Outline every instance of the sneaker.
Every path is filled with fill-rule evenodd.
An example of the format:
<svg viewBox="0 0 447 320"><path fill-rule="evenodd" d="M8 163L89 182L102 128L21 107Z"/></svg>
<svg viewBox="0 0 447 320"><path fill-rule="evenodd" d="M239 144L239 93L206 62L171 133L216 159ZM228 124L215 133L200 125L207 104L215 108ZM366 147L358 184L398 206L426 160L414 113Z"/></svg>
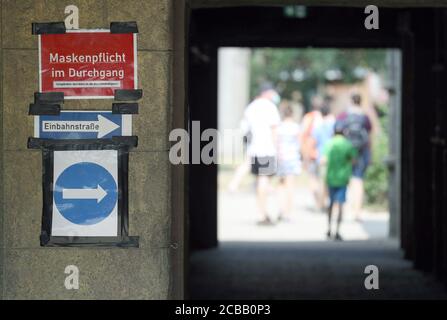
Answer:
<svg viewBox="0 0 447 320"><path fill-rule="evenodd" d="M334 239L338 241L343 241L342 237L337 233L338 234L336 234Z"/></svg>
<svg viewBox="0 0 447 320"><path fill-rule="evenodd" d="M291 219L288 217L286 217L280 214L277 219L277 222L283 222L287 223L291 222Z"/></svg>
<svg viewBox="0 0 447 320"><path fill-rule="evenodd" d="M326 234L328 239L331 239L331 232L329 231L328 230L327 234Z"/></svg>
<svg viewBox="0 0 447 320"><path fill-rule="evenodd" d="M257 225L264 226L268 226L273 225L273 222L268 218L266 218L262 220L257 222Z"/></svg>

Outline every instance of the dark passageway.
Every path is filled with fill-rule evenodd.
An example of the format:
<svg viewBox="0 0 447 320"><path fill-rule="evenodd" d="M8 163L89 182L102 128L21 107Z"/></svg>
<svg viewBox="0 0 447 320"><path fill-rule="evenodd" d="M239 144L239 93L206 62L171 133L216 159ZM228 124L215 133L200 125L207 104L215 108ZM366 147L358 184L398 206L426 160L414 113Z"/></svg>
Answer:
<svg viewBox="0 0 447 320"><path fill-rule="evenodd" d="M413 269L411 263L404 260L396 242L388 239L388 241L330 242L266 243L222 243L218 248L199 251L192 254L190 268L190 298L195 299L447 299L447 293L441 284L435 281L433 277ZM366 290L364 286L364 268L371 264L379 266L380 278L380 290Z"/></svg>
<svg viewBox="0 0 447 320"><path fill-rule="evenodd" d="M217 242L217 165L194 165L189 167L189 240L190 248L188 286L188 297L202 299L447 299L447 226L446 211L447 192L446 112L447 92L444 88L446 78L447 12L446 8L380 8L380 29L370 33L363 26L365 8L308 7L304 18L291 19L285 18L281 7L248 7L244 8L193 9L191 13L189 36L188 96L190 121L200 121L202 130L217 127L217 97L218 49L222 47L320 48L394 48L402 51L402 96L401 180L401 200L399 204L400 219L395 221L397 240L334 243L326 242L255 243ZM365 278L364 270L367 265L377 265L380 272L380 290L365 290L364 282ZM390 93L395 94L397 88L389 87Z"/></svg>

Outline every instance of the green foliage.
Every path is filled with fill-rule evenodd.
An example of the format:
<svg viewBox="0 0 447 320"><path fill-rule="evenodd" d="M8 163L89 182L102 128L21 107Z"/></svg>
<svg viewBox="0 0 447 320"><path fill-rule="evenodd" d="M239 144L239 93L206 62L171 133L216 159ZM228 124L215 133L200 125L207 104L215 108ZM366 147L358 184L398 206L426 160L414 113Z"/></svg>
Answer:
<svg viewBox="0 0 447 320"><path fill-rule="evenodd" d="M293 91L297 90L302 93L304 104L308 106L310 97L328 82L327 70L338 70L341 76L337 81L343 83L353 83L361 80L361 71L366 69L375 71L383 76L387 75L387 49L344 49L322 48L286 49L266 48L252 50L251 69L251 80L250 93L252 97L256 95L261 84L265 82L270 82L278 88L281 94L282 98L289 99ZM388 170L384 162L388 154L388 121L387 106L382 106L379 111L382 130L375 139L372 148L372 158L365 177L365 200L368 205L383 207L387 206Z"/></svg>
<svg viewBox="0 0 447 320"><path fill-rule="evenodd" d="M263 49L253 49L251 63L251 97L255 96L261 84L265 82L271 82L280 89L282 97L288 99L293 91L298 90L302 93L306 101L322 85L327 82L326 73L329 70L336 70L341 71L342 78L338 80L344 83L352 83L361 79L355 71L361 71L362 68L375 70L377 72L381 73L386 71L386 50L380 49L317 49L313 48L295 49L287 49L261 48Z"/></svg>
<svg viewBox="0 0 447 320"><path fill-rule="evenodd" d="M372 148L372 157L371 162L367 170L364 182L365 190L365 198L366 204L381 207L386 207L388 202L388 169L384 161L389 153L388 115L386 107L382 107L380 113L382 114L381 121L381 125L382 129L374 141Z"/></svg>

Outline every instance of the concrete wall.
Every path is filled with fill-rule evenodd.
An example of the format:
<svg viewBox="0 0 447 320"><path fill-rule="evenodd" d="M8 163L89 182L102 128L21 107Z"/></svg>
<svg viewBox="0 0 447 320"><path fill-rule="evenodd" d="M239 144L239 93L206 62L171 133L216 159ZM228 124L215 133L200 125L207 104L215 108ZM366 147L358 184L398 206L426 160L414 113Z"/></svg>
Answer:
<svg viewBox="0 0 447 320"><path fill-rule="evenodd" d="M0 288L3 289L3 256L4 258L3 249L4 245L3 240L3 203L4 205L3 196L3 152L0 152ZM2 84L2 72L3 68L2 61L2 46L0 45L0 150L3 151L3 141L2 137L3 127L3 117L2 119L3 112L2 93L3 89ZM2 21L2 3L0 0L0 44L2 43L2 27L1 29ZM2 291L0 291L0 297L2 297Z"/></svg>
<svg viewBox="0 0 447 320"><path fill-rule="evenodd" d="M168 135L172 115L171 76L173 55L172 26L173 0L24 0L1 0L1 36L0 57L2 65L0 72L3 85L0 94L2 108L0 116L2 163L4 167L2 181L3 228L2 247L3 299L161 299L170 297L171 278L170 263L173 256L170 236L171 220L171 169L168 159ZM140 235L140 249L115 249L43 248L39 246L42 213L41 166L41 152L27 150L27 138L33 134L33 118L27 115L28 106L33 100L33 93L38 90L38 64L37 37L31 34L31 22L63 21L65 5L76 4L80 11L80 28L108 28L111 21L137 21L140 32L138 38L138 69L139 85L143 90L144 97L140 102L140 114L133 118L134 134L139 137L139 146L130 154L129 193L129 235ZM68 101L64 104L63 109L111 109L112 100L90 100L86 101ZM66 290L64 286L64 268L71 264L78 266L80 273L80 290Z"/></svg>
<svg viewBox="0 0 447 320"><path fill-rule="evenodd" d="M220 48L218 54L218 128L222 134L227 130L235 130L239 129L245 107L248 105L250 97L250 61L251 51L247 48ZM243 150L241 137L231 135L219 141L218 150L220 159L227 161L231 164L236 160L242 160L243 156ZM234 142L241 144L239 148L235 147Z"/></svg>

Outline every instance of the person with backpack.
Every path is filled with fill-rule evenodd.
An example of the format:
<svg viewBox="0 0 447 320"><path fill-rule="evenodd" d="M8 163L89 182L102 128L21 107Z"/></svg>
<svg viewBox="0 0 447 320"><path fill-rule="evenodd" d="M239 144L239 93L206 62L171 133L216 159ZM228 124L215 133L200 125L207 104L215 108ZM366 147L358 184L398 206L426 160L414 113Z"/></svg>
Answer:
<svg viewBox="0 0 447 320"><path fill-rule="evenodd" d="M320 187L320 208L327 208L326 204L328 197L328 193L327 186L324 179L326 172L327 166L322 159L325 146L334 134L335 117L332 113L330 104L332 99L328 96L325 100L325 105L321 109L323 120L320 126L314 129L312 134L315 140L318 153L317 158L319 168L318 170L321 178L319 189Z"/></svg>
<svg viewBox="0 0 447 320"><path fill-rule="evenodd" d="M364 185L363 180L368 166L370 162L371 154L371 132L372 126L369 118L362 109L361 104L361 97L358 93L351 96L351 104L346 111L341 113L337 118L336 122L343 130L345 136L352 144L357 151L357 158L352 170L352 176L350 184L350 200L356 221L361 222L361 211L363 203L364 193Z"/></svg>

